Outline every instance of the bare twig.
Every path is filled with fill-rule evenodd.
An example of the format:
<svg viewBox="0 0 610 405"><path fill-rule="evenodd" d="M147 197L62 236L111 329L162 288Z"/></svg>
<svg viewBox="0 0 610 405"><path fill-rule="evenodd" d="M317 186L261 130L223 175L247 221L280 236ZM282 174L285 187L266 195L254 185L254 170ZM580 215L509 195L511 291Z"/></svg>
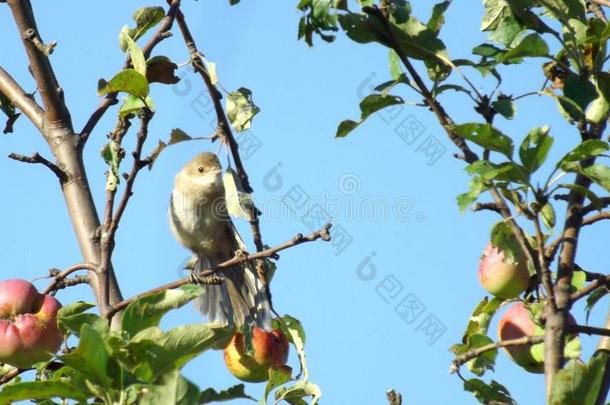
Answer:
<svg viewBox="0 0 610 405"><path fill-rule="evenodd" d="M35 101L31 96L26 93L23 89L13 78L10 74L0 67L0 92L10 99L14 106L26 115L34 125L40 130L42 129L44 116L45 112L43 110Z"/></svg>
<svg viewBox="0 0 610 405"><path fill-rule="evenodd" d="M204 269L196 273L197 278L204 278L215 274L221 271L222 269L246 262L272 257L281 251L304 243L311 242L321 239L324 241L330 241L330 235L329 231L332 225L327 223L323 228L306 236L298 234L290 240L273 248L270 248L254 254L244 255L240 255L221 263L214 267L209 269ZM107 317L112 317L116 312L124 309L131 303L148 296L167 290L177 288L190 282L192 277L185 277L185 278L166 284L117 303L112 306L106 314Z"/></svg>
<svg viewBox="0 0 610 405"><path fill-rule="evenodd" d="M51 269L51 275L54 279L47 287L42 294L48 294L52 291L56 289L56 285L73 273L77 271L84 270L96 271L98 267L91 263L79 263L69 267L61 272L55 269Z"/></svg>
<svg viewBox="0 0 610 405"><path fill-rule="evenodd" d="M581 333L589 335L610 336L610 329L589 326L583 325L571 325L566 327L567 332L572 332Z"/></svg>
<svg viewBox="0 0 610 405"><path fill-rule="evenodd" d="M475 349L473 349L456 357L452 362L452 367L451 371L454 372L462 365L471 360L487 352L498 349L498 348L514 346L531 345L543 342L544 340L544 335L540 335L536 336L525 336L520 338L501 341L485 345Z"/></svg>
<svg viewBox="0 0 610 405"><path fill-rule="evenodd" d="M610 275L603 275L591 282L584 287L577 291L571 294L570 301L573 303L586 296L598 288L606 285L607 286L610 282Z"/></svg>
<svg viewBox="0 0 610 405"><path fill-rule="evenodd" d="M598 199L600 204L601 205L597 206L595 204L591 203L583 207L582 211L583 215L585 215L591 212L595 211L599 209L600 210L606 207L610 206L610 197L602 197Z"/></svg>
<svg viewBox="0 0 610 405"><path fill-rule="evenodd" d="M65 172L55 164L51 162L42 156L36 151L32 156L27 156L15 153L8 154L8 158L18 161L31 164L41 164L45 166L51 170L57 177L62 184L67 180L67 176Z"/></svg>
<svg viewBox="0 0 610 405"><path fill-rule="evenodd" d="M608 21L605 14L603 9L600 6L600 5L591 0L587 2L588 8L588 10L594 14L594 15L605 23L609 22Z"/></svg>
<svg viewBox="0 0 610 405"><path fill-rule="evenodd" d="M609 7L610 7L610 1L606 0L590 0L591 2L602 6Z"/></svg>

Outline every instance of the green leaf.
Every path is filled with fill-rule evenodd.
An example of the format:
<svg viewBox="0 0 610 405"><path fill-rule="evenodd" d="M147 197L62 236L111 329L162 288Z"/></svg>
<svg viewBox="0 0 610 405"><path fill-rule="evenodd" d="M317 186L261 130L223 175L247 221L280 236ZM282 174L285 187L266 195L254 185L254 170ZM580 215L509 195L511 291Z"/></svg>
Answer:
<svg viewBox="0 0 610 405"><path fill-rule="evenodd" d="M554 208L551 203L546 203L542 208L540 212L542 221L545 227L550 230L553 230L556 222L555 223L556 219Z"/></svg>
<svg viewBox="0 0 610 405"><path fill-rule="evenodd" d="M538 170L542 165L544 163L553 144L554 140L549 134L549 126L532 129L520 145L519 153L520 159L527 173L531 174Z"/></svg>
<svg viewBox="0 0 610 405"><path fill-rule="evenodd" d="M97 330L88 324L84 324L81 329L79 345L77 349L66 355L58 356L61 361L86 376L90 381L107 389L111 389L113 379L120 377L112 373L112 369L117 367L113 359L112 359L104 341L103 335Z"/></svg>
<svg viewBox="0 0 610 405"><path fill-rule="evenodd" d="M225 197L227 210L230 215L250 221L253 219L252 213L256 210L252 195L244 191L238 176L236 172L232 168L228 168L223 176L223 182L225 190Z"/></svg>
<svg viewBox="0 0 610 405"><path fill-rule="evenodd" d="M438 35L443 26L445 21L444 14L450 5L452 1L444 1L434 5L432 11L432 15L428 21L427 26L434 34Z"/></svg>
<svg viewBox="0 0 610 405"><path fill-rule="evenodd" d="M295 318L289 315L284 315L281 319L281 321L274 320L273 324L275 328L280 329L282 332L294 346L300 361L302 372L307 380L308 372L306 358L304 347L306 339L305 331L301 323Z"/></svg>
<svg viewBox="0 0 610 405"><path fill-rule="evenodd" d="M504 254L507 259L517 263L522 260L523 254L520 246L515 237L511 226L507 223L503 221L499 221L493 226L490 239L493 246L497 247L504 252Z"/></svg>
<svg viewBox="0 0 610 405"><path fill-rule="evenodd" d="M501 153L510 158L512 157L513 149L513 143L511 138L505 135L489 124L473 123L469 123L456 126L453 131L464 138L473 142L484 148Z"/></svg>
<svg viewBox="0 0 610 405"><path fill-rule="evenodd" d="M86 324L93 326L97 331L106 331L108 328L107 321L92 313L86 313L86 311L96 306L91 303L87 303L82 301L78 301L60 309L58 313L58 325L63 334L72 333L79 337L82 326Z"/></svg>
<svg viewBox="0 0 610 405"><path fill-rule="evenodd" d="M580 144L567 154L558 162L557 167L567 171L572 169L576 166L569 164L575 162L579 162L583 160L598 156L604 153L610 149L610 147L607 142L600 140L586 140Z"/></svg>
<svg viewBox="0 0 610 405"><path fill-rule="evenodd" d="M466 340L470 335L477 334L487 334L490 322L503 301L500 299L495 297L490 300L485 296L477 306L469 319L467 327L463 339Z"/></svg>
<svg viewBox="0 0 610 405"><path fill-rule="evenodd" d="M202 137L193 137L189 135L185 132L179 128L174 128L170 134L170 138L167 142L159 140L158 145L154 148L149 157L149 165L148 163L149 170L152 169L154 163L159 156L166 147L186 141L207 139Z"/></svg>
<svg viewBox="0 0 610 405"><path fill-rule="evenodd" d="M577 121L583 116L583 112L586 111L589 104L599 96L594 85L591 81L583 78L576 74L570 74L565 78L563 92L564 98L559 97L559 104L564 109L571 119Z"/></svg>
<svg viewBox="0 0 610 405"><path fill-rule="evenodd" d="M129 37L136 41L140 38L151 28L158 24L162 20L165 15L165 13L162 7L144 7L136 10L132 17L136 23L136 27L132 29L128 29L128 27L124 27L123 32L127 33ZM128 47L126 43L122 41L120 41L121 48L124 52Z"/></svg>
<svg viewBox="0 0 610 405"><path fill-rule="evenodd" d="M393 80L396 81L402 76L403 76L403 72L401 67L401 63L398 54L392 49L390 49L389 54L389 59L390 73Z"/></svg>
<svg viewBox="0 0 610 405"><path fill-rule="evenodd" d="M335 137L337 138L341 138L346 136L360 124L360 122L353 121L348 119L341 122L338 127L337 130Z"/></svg>
<svg viewBox="0 0 610 405"><path fill-rule="evenodd" d="M275 389L280 386L292 380L291 371L283 367L278 367L276 368L271 368L269 371L269 378L265 388L264 395L258 403L262 405L266 405L269 394Z"/></svg>
<svg viewBox="0 0 610 405"><path fill-rule="evenodd" d="M245 393L245 388L244 384L239 384L231 387L225 390L217 391L213 388L209 388L201 392L199 399L199 404L205 404L215 402L221 402L228 401L241 398L245 399L249 399L255 401L255 399L249 395Z"/></svg>
<svg viewBox="0 0 610 405"><path fill-rule="evenodd" d="M199 400L199 388L190 381L182 376L178 370L171 370L162 376L156 384L148 386L144 394L138 403L144 405L172 404L181 405L188 405L197 404Z"/></svg>
<svg viewBox="0 0 610 405"><path fill-rule="evenodd" d="M125 69L117 74L108 82L101 78L98 84L98 95L104 95L110 93L121 92L125 92L139 98L145 98L149 92L149 84L145 77L145 76L133 69Z"/></svg>
<svg viewBox="0 0 610 405"><path fill-rule="evenodd" d="M479 195L483 192L488 188L485 184L485 182L483 179L475 177L470 181L469 186L469 191L466 192L457 196L457 201L459 209L462 213L472 204L478 199Z"/></svg>
<svg viewBox="0 0 610 405"><path fill-rule="evenodd" d="M610 192L610 167L606 166L602 164L595 164L588 166L581 169L580 172L592 180L607 191Z"/></svg>
<svg viewBox="0 0 610 405"><path fill-rule="evenodd" d="M227 115L231 123L239 133L251 127L250 126L252 119L260 110L252 101L252 94L250 90L241 86L237 91L227 94L227 104L226 102Z"/></svg>
<svg viewBox="0 0 610 405"><path fill-rule="evenodd" d="M587 278L585 271L579 270L575 270L573 273L572 277L571 286L571 291L574 292L583 288L586 282L586 278Z"/></svg>
<svg viewBox="0 0 610 405"><path fill-rule="evenodd" d="M473 373L478 376L482 376L488 370L493 370L498 351L496 350L490 350L467 362L467 368ZM494 343L492 339L485 335L479 334L474 334L469 336L466 345L469 350L479 348L489 344Z"/></svg>
<svg viewBox="0 0 610 405"><path fill-rule="evenodd" d="M142 109L146 107L153 111L155 110L155 105L151 97L148 96L143 100L132 95L128 94L124 99L123 105L121 107L119 111L119 117L124 119L127 115L139 113Z"/></svg>
<svg viewBox="0 0 610 405"><path fill-rule="evenodd" d="M513 119L515 115L516 110L516 106L510 97L502 96L504 97L498 97L497 101L492 102L492 106L494 109L496 111L507 119Z"/></svg>
<svg viewBox="0 0 610 405"><path fill-rule="evenodd" d="M338 20L342 28L350 39L358 43L364 44L372 42L378 42L382 43L382 38L378 32L382 32L383 28L376 19L374 19L367 15L352 13L347 14L339 15Z"/></svg>
<svg viewBox="0 0 610 405"><path fill-rule="evenodd" d="M361 117L361 121L363 121L371 115L380 110L387 107L394 105L403 104L404 100L400 97L392 95L372 94L365 97L360 103Z"/></svg>
<svg viewBox="0 0 610 405"><path fill-rule="evenodd" d="M482 380L475 378L464 381L464 391L472 392L478 401L483 404L490 404L495 402L510 405L517 403L511 398L510 393L504 386L494 380L493 379L489 385Z"/></svg>
<svg viewBox="0 0 610 405"><path fill-rule="evenodd" d="M129 52L131 58L131 62L134 69L139 73L144 76L146 76L146 69L147 65L142 51L131 37L123 31L121 31L120 34L121 41L125 43Z"/></svg>
<svg viewBox="0 0 610 405"><path fill-rule="evenodd" d="M317 405L322 394L320 389L317 385L304 380L296 382L294 385L288 387L284 386L280 387L276 390L275 397L277 402L284 400L290 403L293 401L307 397L311 397L310 405Z"/></svg>
<svg viewBox="0 0 610 405"><path fill-rule="evenodd" d="M193 324L180 326L169 330L157 339L155 343L162 347L164 360L156 359L161 366L164 363L173 364L174 367L180 369L193 358L205 351L214 348L227 345L234 332L230 328L226 327L211 326L207 324Z"/></svg>
<svg viewBox="0 0 610 405"><path fill-rule="evenodd" d="M553 381L549 403L552 405L583 405L582 399L586 396L589 382L586 377L587 373L587 366L578 360L570 360L564 368L560 370L554 378Z"/></svg>
<svg viewBox="0 0 610 405"><path fill-rule="evenodd" d="M105 145L101 151L101 156L106 164L110 167L106 174L107 179L106 184L106 190L115 191L119 183L119 170L121 159L122 159L120 147L116 141L111 141Z"/></svg>
<svg viewBox="0 0 610 405"><path fill-rule="evenodd" d="M549 51L548 45L540 35L536 33L532 33L523 38L517 45L505 53L498 56L497 61L501 63L504 62L509 62L525 57L540 57L548 55Z"/></svg>
<svg viewBox="0 0 610 405"><path fill-rule="evenodd" d="M143 298L132 303L125 309L122 319L122 328L128 335L133 336L140 331L149 327L158 325L163 315L172 310L181 307L195 298L200 295L202 291L201 287L192 285L186 285L176 289L168 290L149 296Z"/></svg>
<svg viewBox="0 0 610 405"><path fill-rule="evenodd" d="M608 289L605 287L601 287L594 290L591 294L587 296L585 309L586 313L586 323L588 324L589 317L592 310L597 302L609 293Z"/></svg>
<svg viewBox="0 0 610 405"><path fill-rule="evenodd" d="M17 401L30 400L39 400L55 398L70 399L78 401L86 401L89 397L83 387L77 387L73 386L68 383L60 381L35 381L31 382L24 382L13 385L5 385L0 393L0 404L9 404Z"/></svg>

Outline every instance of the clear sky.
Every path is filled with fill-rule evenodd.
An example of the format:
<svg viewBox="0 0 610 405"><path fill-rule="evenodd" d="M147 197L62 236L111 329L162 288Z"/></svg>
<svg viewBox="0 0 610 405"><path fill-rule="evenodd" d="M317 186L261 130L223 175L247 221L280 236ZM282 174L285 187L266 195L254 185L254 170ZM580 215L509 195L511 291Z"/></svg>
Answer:
<svg viewBox="0 0 610 405"><path fill-rule="evenodd" d="M308 244L282 253L272 287L277 310L301 319L307 331L307 351L312 381L322 386L324 404L383 404L387 388L398 389L408 404L469 404L477 402L448 371L452 357L447 348L460 340L470 312L485 294L475 277L479 257L488 240L490 226L499 219L491 213L460 214L454 197L468 188L463 162L452 158L454 149L429 111L407 106L374 117L344 140L334 140L335 127L342 119L359 117L358 102L376 84L389 79L386 50L379 45L357 45L340 36L334 45L320 42L312 50L295 38L299 16L295 0L246 0L232 8L226 0L186 1L182 4L200 48L209 60L216 63L220 82L229 92L243 86L252 90L255 103L262 109L249 132L239 137L258 205L264 213L261 225L265 243L274 246L299 232L310 233L312 213L322 210L335 222L335 242ZM56 181L44 167L27 165L1 157L0 180L4 189L0 216L1 278L36 278L52 267L63 268L82 261ZM43 39L58 41L52 60L78 131L97 104L96 88L99 77L109 79L124 63L116 36L136 8L160 2L71 2L33 1ZM182 277L178 269L189 253L174 240L168 228L166 211L175 173L197 152L219 148L207 142L189 142L165 150L151 171L142 172L118 234L114 263L125 297ZM148 152L177 126L193 136L211 136L213 117L201 81L187 67L182 69L183 81L174 87L153 85L152 95L159 110L152 121ZM498 126L520 140L531 127L550 124L556 141L552 156L557 158L577 142L576 133L559 115L552 100L530 97L518 103L516 121L498 120ZM447 15L448 23L443 35L452 58L469 57L470 49L485 40L479 30L482 6L469 0L456 0ZM505 384L521 404L543 402L543 376L524 373L500 352L496 372L486 375ZM25 64L25 56L6 5L0 7L1 64L30 91L34 89ZM187 366L184 373L201 387L225 388L238 383L224 367L221 352L208 352ZM89 177L99 210L103 205L105 167L98 154L115 121L109 112L97 128L85 151ZM607 256L599 253L607 246L607 223L584 231L578 262L590 271L607 272ZM48 149L32 125L22 118L17 123L13 134L0 137L0 154L40 152L49 157ZM501 89L508 94L519 94L541 88L539 59L506 79ZM450 95L442 101L459 124L477 118L468 99ZM189 57L178 34L162 43L154 54L168 55L179 64ZM199 316L191 306L170 314L163 326L199 322ZM62 302L93 299L85 286L57 294ZM482 79L476 71L466 71L486 92L494 88L494 79ZM607 302L599 303L590 323L602 322ZM428 17L426 1L414 5L416 15ZM246 390L258 397L265 385L249 384ZM585 353L590 354L596 340L584 336ZM573 314L584 323L582 306L576 306ZM247 241L251 238L243 223L238 223ZM127 145L131 146L135 137L133 129ZM296 198L305 204L287 205ZM400 90L406 100L414 95ZM490 333L495 339L495 321ZM292 366L299 364L293 353Z"/></svg>

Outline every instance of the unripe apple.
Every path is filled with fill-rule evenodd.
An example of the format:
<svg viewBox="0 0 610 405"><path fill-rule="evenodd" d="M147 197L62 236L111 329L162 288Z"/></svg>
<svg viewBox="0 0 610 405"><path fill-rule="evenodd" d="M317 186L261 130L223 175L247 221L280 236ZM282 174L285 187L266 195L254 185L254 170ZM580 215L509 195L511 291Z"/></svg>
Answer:
<svg viewBox="0 0 610 405"><path fill-rule="evenodd" d="M10 280L0 281L0 362L20 368L27 368L38 362L49 359L59 348L64 338L57 327L57 313L62 305L53 297L39 293L33 285L25 280L14 279Z"/></svg>
<svg viewBox="0 0 610 405"><path fill-rule="evenodd" d="M509 340L521 338L525 336L534 336L543 334L544 330L536 325L532 319L525 305L521 301L510 306L500 319L498 326L498 336L499 340ZM544 362L536 360L531 352L532 345L521 345L519 346L512 346L504 347L505 351L514 362L528 371L534 373L544 373ZM567 324L575 325L576 321L571 314L568 314Z"/></svg>
<svg viewBox="0 0 610 405"><path fill-rule="evenodd" d="M485 249L479 263L478 274L481 285L490 293L499 298L504 299L514 298L524 291L528 288L530 278L527 267L527 263L522 253L516 259L517 262L511 260L506 257L503 251L489 243Z"/></svg>
<svg viewBox="0 0 610 405"><path fill-rule="evenodd" d="M288 341L281 331L274 329L270 333L258 328L254 328L252 332L252 344L254 351L253 355L246 353L244 336L237 332L224 350L224 358L227 368L233 375L241 380L249 382L262 382L268 380L268 372L271 367L280 367L286 363L288 355Z"/></svg>

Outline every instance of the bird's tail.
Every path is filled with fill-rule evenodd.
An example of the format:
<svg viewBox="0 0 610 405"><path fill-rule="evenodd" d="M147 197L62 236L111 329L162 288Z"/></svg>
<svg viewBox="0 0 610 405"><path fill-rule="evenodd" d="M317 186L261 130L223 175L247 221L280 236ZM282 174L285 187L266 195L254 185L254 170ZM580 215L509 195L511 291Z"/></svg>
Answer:
<svg viewBox="0 0 610 405"><path fill-rule="evenodd" d="M218 273L222 278L222 283L218 284L204 285L204 293L196 301L196 305L202 314L208 317L209 322L232 326L239 328L243 325L254 326L267 331L271 331L271 308L265 289L260 279L250 263L239 265L231 266ZM211 263L207 257L198 255L194 271L213 267L216 263Z"/></svg>

